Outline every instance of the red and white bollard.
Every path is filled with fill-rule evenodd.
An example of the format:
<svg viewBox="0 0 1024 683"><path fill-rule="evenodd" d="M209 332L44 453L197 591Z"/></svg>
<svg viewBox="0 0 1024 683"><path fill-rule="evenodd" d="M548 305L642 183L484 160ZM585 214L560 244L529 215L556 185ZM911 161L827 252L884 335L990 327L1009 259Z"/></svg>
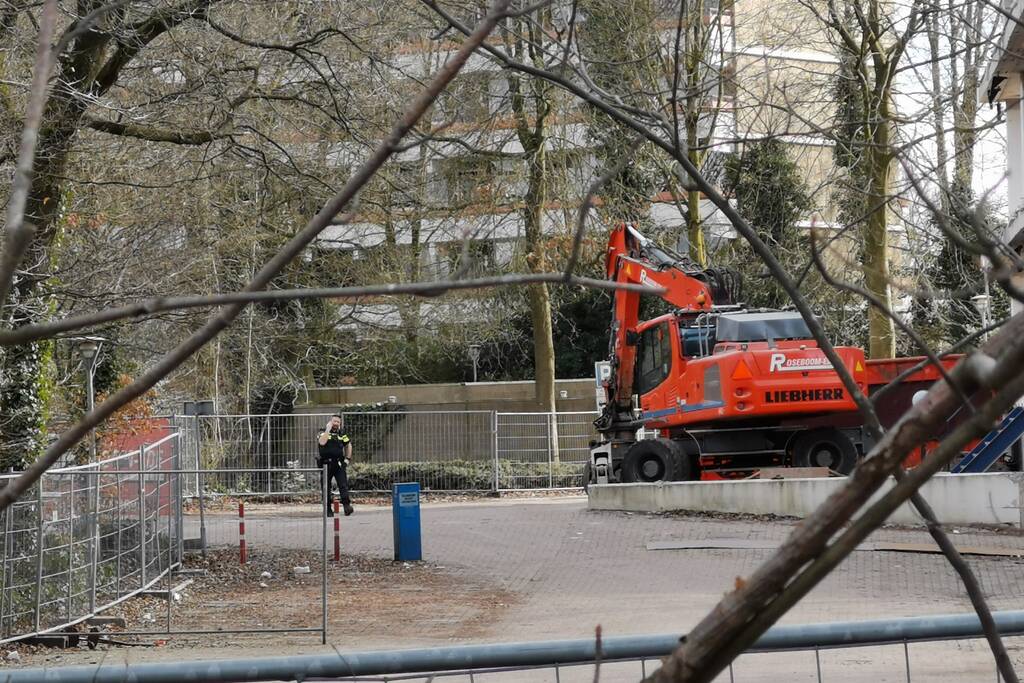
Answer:
<svg viewBox="0 0 1024 683"><path fill-rule="evenodd" d="M238 506L239 524L239 537L240 559L240 563L244 565L247 561L247 552L245 536L244 506L244 502L240 501Z"/></svg>
<svg viewBox="0 0 1024 683"><path fill-rule="evenodd" d="M334 561L340 561L340 505L338 501L333 501L334 521Z"/></svg>

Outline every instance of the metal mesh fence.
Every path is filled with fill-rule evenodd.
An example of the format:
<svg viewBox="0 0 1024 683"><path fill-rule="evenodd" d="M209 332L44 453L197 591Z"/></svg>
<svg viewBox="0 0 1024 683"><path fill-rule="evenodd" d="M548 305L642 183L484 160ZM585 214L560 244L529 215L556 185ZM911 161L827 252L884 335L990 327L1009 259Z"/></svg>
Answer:
<svg viewBox="0 0 1024 683"><path fill-rule="evenodd" d="M174 434L135 452L88 465L50 470L16 503L0 513L0 527L4 530L0 553L0 641L16 636L57 630L85 619L102 609L152 586L180 563L182 547L181 491L179 477L172 471L178 466L179 440ZM0 485L6 486L16 474L0 477Z"/></svg>
<svg viewBox="0 0 1024 683"><path fill-rule="evenodd" d="M348 472L352 491L387 491L395 481L418 481L425 490L464 491L581 487L583 464L589 459L589 444L596 436L593 425L596 413L500 413L488 411L389 411L355 412L342 412L343 430L352 438L354 461ZM190 468L234 471L201 474L203 490L208 494L284 496L317 491L318 479L300 470L316 467L317 449L316 440L332 413L279 415L228 415L173 418L182 435L183 462ZM187 495L195 495L199 489L198 477L185 474L183 484Z"/></svg>
<svg viewBox="0 0 1024 683"><path fill-rule="evenodd" d="M500 489L582 487L583 466L589 459L590 442L597 436L593 424L597 413L577 412L573 413L497 413L496 449L495 462L499 472L498 481Z"/></svg>

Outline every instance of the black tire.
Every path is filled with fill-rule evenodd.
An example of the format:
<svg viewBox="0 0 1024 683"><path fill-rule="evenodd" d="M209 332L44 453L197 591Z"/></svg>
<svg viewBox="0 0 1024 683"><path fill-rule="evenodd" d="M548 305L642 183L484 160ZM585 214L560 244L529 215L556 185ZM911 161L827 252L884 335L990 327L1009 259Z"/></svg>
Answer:
<svg viewBox="0 0 1024 683"><path fill-rule="evenodd" d="M629 483L643 483L661 481L679 481L693 478L693 461L678 443L668 439L645 439L637 442L630 447L623 460L622 469L622 481Z"/></svg>
<svg viewBox="0 0 1024 683"><path fill-rule="evenodd" d="M584 464L582 475L582 484L584 493L588 493L589 487L592 482L593 473L592 472L592 463L588 462Z"/></svg>
<svg viewBox="0 0 1024 683"><path fill-rule="evenodd" d="M833 471L846 476L854 469L857 459L857 449L847 436L840 431L832 428L820 428L799 433L794 440L792 450L794 467L826 467Z"/></svg>

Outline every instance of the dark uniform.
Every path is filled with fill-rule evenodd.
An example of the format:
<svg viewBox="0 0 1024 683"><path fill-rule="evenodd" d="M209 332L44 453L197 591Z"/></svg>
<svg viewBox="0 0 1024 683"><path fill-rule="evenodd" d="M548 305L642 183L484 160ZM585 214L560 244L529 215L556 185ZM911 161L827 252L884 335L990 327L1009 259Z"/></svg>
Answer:
<svg viewBox="0 0 1024 683"><path fill-rule="evenodd" d="M318 442L319 454L318 466L322 467L327 464L327 488L326 507L328 516L333 516L332 503L332 481L337 484L341 502L347 515L352 513L351 501L348 487L345 454L346 446L352 442L347 434L330 432L326 443L321 446Z"/></svg>

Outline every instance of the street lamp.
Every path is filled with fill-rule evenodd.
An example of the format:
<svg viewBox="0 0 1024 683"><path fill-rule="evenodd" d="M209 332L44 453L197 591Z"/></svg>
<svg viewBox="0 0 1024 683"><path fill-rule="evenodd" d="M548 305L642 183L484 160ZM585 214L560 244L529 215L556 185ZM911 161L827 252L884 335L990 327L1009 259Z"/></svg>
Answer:
<svg viewBox="0 0 1024 683"><path fill-rule="evenodd" d="M972 302L979 314L981 323L981 328L984 329L988 327L990 323L991 298L988 293L976 295L970 298Z"/></svg>
<svg viewBox="0 0 1024 683"><path fill-rule="evenodd" d="M85 362L87 402L87 413L92 413L94 408L94 374L97 360L103 339L92 337L78 339L78 352ZM90 429L90 453L92 461L97 461L97 446L95 429Z"/></svg>
<svg viewBox="0 0 1024 683"><path fill-rule="evenodd" d="M468 350L469 356L473 365L473 383L477 383L477 366L480 355L481 348L479 344L470 344Z"/></svg>

